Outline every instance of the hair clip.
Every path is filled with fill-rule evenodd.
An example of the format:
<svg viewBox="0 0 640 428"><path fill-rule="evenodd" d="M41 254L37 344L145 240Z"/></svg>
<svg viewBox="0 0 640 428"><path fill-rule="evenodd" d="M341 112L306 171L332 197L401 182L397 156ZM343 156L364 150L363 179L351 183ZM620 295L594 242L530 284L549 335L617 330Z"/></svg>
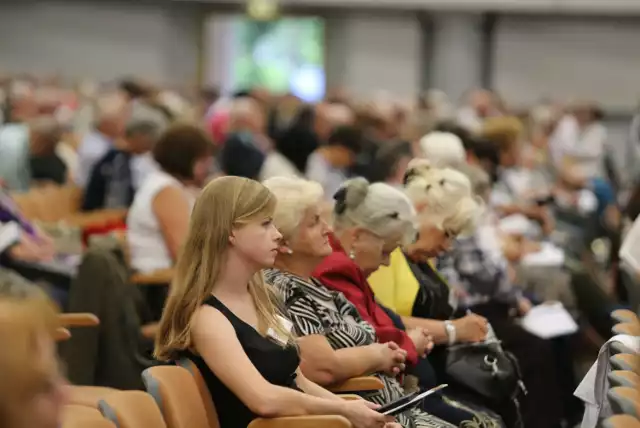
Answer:
<svg viewBox="0 0 640 428"><path fill-rule="evenodd" d="M346 202L347 189L346 187L342 187L334 194L333 198L336 202L334 209L334 211L338 214L343 214L346 210L347 207Z"/></svg>
<svg viewBox="0 0 640 428"><path fill-rule="evenodd" d="M394 212L392 213L388 216L389 218L394 220L399 218L399 214L398 212Z"/></svg>
<svg viewBox="0 0 640 428"><path fill-rule="evenodd" d="M414 168L413 168L406 171L403 178L403 185L407 185L413 178L419 175L418 171Z"/></svg>

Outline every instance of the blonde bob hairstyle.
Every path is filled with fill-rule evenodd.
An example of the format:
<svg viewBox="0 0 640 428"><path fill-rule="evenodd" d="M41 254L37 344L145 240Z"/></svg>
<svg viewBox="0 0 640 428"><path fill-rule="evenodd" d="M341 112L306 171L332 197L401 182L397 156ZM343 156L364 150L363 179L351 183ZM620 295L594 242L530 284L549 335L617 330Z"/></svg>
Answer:
<svg viewBox="0 0 640 428"><path fill-rule="evenodd" d="M2 377L0 384L0 426L10 428L30 428L30 414L25 409L25 405L51 383L51 378L61 376L58 360L54 357L49 359L44 358L43 347L48 345L42 340L50 340L53 348L54 333L59 325L57 318L57 309L44 293L37 291L10 295L4 294L0 296L0 341L2 348L0 355L0 370Z"/></svg>
<svg viewBox="0 0 640 428"><path fill-rule="evenodd" d="M414 204L418 213L418 217L421 222L427 222L442 230L457 235L468 235L474 232L479 218L483 211L484 205L480 198L474 194L470 181L464 174L456 170L447 168L441 169L431 167L428 161L421 159L415 159L410 162L405 177L405 192Z"/></svg>
<svg viewBox="0 0 640 428"><path fill-rule="evenodd" d="M261 221L272 216L276 205L276 198L267 188L258 182L245 178L233 176L226 176L211 181L203 190L196 202L192 212L188 234L176 265L176 271L164 311L160 323L155 345L155 357L162 361L169 361L178 358L181 351L188 350L195 351L191 337L192 319L197 310L212 293L222 271L230 245L229 237L234 229L256 221ZM283 337L291 338L289 333L280 323L278 317L281 313L281 306L274 292L265 282L261 272L257 272L248 287L256 308L258 320L258 331L265 336L270 328Z"/></svg>
<svg viewBox="0 0 640 428"><path fill-rule="evenodd" d="M354 227L361 227L384 239L388 239L401 234L403 239L403 244L411 242L415 239L415 210L410 200L402 191L384 183L377 183L371 184L365 179L361 177L346 181L334 197L335 201L334 212L334 229L338 232Z"/></svg>
<svg viewBox="0 0 640 428"><path fill-rule="evenodd" d="M308 209L315 205L321 204L324 200L324 192L322 186L318 183L300 178L292 177L274 177L264 181L263 183L276 197L278 202L273 217L274 223L282 235L285 240L290 239L295 233Z"/></svg>

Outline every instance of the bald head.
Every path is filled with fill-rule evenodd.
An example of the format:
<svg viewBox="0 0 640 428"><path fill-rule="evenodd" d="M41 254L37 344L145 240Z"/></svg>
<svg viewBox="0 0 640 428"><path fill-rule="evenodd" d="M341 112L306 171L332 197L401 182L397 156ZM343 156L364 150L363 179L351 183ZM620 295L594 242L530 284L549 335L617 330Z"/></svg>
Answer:
<svg viewBox="0 0 640 428"><path fill-rule="evenodd" d="M57 145L62 137L62 128L59 122L51 115L45 115L34 118L29 122L30 130L31 151L33 155L41 156L53 154Z"/></svg>

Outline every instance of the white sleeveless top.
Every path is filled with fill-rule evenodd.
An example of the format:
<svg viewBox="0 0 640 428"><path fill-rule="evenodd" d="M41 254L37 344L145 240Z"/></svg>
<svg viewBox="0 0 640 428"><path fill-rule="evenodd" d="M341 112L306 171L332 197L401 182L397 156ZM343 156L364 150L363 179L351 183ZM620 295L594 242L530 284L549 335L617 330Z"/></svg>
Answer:
<svg viewBox="0 0 640 428"><path fill-rule="evenodd" d="M185 186L172 176L163 171L158 170L149 174L136 193L127 218L127 239L130 253L131 265L137 272L148 273L156 270L169 268L174 265L158 220L153 211L153 202L157 194L167 187L172 186L180 188L188 199L192 209L195 197Z"/></svg>

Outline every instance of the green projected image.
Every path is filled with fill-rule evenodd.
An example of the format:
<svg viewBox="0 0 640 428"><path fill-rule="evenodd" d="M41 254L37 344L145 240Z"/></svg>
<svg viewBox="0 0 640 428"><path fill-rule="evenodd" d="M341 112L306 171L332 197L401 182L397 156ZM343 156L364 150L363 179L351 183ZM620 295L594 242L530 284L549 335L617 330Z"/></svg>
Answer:
<svg viewBox="0 0 640 428"><path fill-rule="evenodd" d="M324 22L318 18L285 18L273 21L255 21L241 17L233 23L235 52L233 67L233 88L246 88L260 86L277 93L291 92L308 101L314 101L323 97L325 89L324 56Z"/></svg>

